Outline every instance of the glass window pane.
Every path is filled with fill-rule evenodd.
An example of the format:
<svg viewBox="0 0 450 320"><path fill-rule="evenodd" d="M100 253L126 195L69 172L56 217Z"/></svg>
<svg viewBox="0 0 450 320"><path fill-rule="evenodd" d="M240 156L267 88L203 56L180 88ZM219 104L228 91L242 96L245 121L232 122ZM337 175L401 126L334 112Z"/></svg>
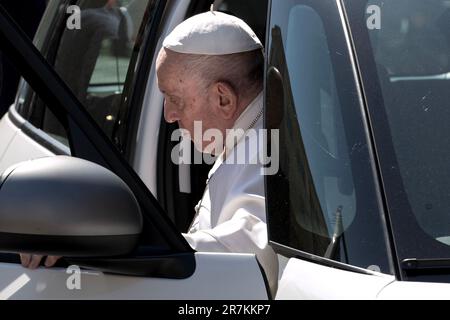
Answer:
<svg viewBox="0 0 450 320"><path fill-rule="evenodd" d="M270 237L272 241L312 254L356 266L391 272L384 234L380 208L377 199L366 135L352 67L337 8L331 1L301 1L289 0L272 7L269 65L279 70L283 88L281 94L269 70L266 123L273 127L272 119L282 119L275 127L280 129L280 172L276 175L267 177L267 187Z"/></svg>
<svg viewBox="0 0 450 320"><path fill-rule="evenodd" d="M450 256L450 172L449 168L450 154L450 137L449 133L450 113L449 103L450 99L450 2L446 0L400 0L388 2L372 0L366 4L380 7L381 25L380 30L369 30L367 40L370 44L367 55L373 56L376 64L386 116L383 124L375 122L375 133L379 138L380 144L378 148L385 175L384 180L387 190L396 190L387 194L393 223L394 234L398 242L400 258L446 258ZM381 131L376 129L380 124L388 128ZM379 112L380 105L376 105L372 112Z"/></svg>
<svg viewBox="0 0 450 320"><path fill-rule="evenodd" d="M74 93L86 109L109 137L111 138L119 110L123 104L122 95L126 82L137 34L142 22L149 0L130 0L126 1L110 0L84 0L77 3L81 10L80 29L67 29L64 22L60 32L51 29L47 36L51 42L48 52L44 52L49 62L53 64L56 71ZM49 110L37 98L33 108L33 120L34 124L61 141L68 144L65 130Z"/></svg>

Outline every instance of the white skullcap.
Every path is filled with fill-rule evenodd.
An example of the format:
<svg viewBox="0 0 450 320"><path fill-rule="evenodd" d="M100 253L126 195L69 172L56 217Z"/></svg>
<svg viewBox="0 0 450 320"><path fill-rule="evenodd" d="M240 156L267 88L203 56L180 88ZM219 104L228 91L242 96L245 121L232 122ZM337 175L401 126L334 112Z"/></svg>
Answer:
<svg viewBox="0 0 450 320"><path fill-rule="evenodd" d="M248 25L242 20L236 17L221 12L213 11L208 12L196 15L186 20L177 26L165 39L163 43L163 47L179 53L209 55L222 55L252 51L263 48L262 44L256 35Z"/></svg>

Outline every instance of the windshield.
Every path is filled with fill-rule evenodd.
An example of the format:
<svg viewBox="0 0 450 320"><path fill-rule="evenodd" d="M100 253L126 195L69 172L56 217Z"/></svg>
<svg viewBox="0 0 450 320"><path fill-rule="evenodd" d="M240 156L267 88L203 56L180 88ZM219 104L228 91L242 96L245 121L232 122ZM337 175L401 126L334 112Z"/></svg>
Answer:
<svg viewBox="0 0 450 320"><path fill-rule="evenodd" d="M346 4L351 22L353 38L356 44L356 51L362 72L375 139L397 251L400 261L407 258L429 259L450 258L450 0L398 0L392 1L370 0L364 6L353 1ZM379 84L373 83L378 76Z"/></svg>

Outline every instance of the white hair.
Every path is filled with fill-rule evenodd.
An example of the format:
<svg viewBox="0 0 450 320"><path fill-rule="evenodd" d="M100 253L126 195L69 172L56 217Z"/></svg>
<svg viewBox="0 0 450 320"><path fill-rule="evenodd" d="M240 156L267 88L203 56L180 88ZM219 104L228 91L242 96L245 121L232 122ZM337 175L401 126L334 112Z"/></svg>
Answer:
<svg viewBox="0 0 450 320"><path fill-rule="evenodd" d="M185 76L196 77L201 82L205 89L209 87L213 83L221 81L225 82L233 88L240 98L246 98L253 96L261 91L263 86L264 58L262 50L257 50L248 52L224 55L208 55L186 54L176 53L165 49L178 56L178 61L182 67Z"/></svg>

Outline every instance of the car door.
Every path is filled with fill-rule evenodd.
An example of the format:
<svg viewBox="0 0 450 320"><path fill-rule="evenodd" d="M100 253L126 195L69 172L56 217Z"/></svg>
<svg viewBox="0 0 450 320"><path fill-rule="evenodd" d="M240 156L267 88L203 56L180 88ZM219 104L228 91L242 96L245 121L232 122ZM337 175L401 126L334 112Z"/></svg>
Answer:
<svg viewBox="0 0 450 320"><path fill-rule="evenodd" d="M268 299L268 295L263 275L253 254L195 253L171 222L149 190L130 166L96 121L89 114L74 94L28 40L11 21L0 6L0 48L4 54L8 56L45 105L63 127L68 140L71 155L99 164L112 171L126 183L138 201L143 213L144 229L138 250L120 259L72 259L62 262L64 267L32 271L24 269L17 262L17 255L2 255L0 266L0 298L35 299L209 299ZM167 6L167 1L154 1L155 7L148 13L160 18ZM68 284L73 273L80 276L80 286L74 288ZM159 26L157 22L150 24L150 35L155 35ZM145 274L129 271L145 268ZM119 264L122 272L112 266ZM93 271L77 269L83 266ZM66 268L70 264L77 266Z"/></svg>
<svg viewBox="0 0 450 320"><path fill-rule="evenodd" d="M280 256L283 269L276 298L281 299L374 299L384 287L395 280L390 245L375 167L361 92L359 85L344 14L340 1L322 0L290 0L286 1L272 1L269 29L270 37L267 49L268 63L266 86L267 93L266 118L266 128L279 131L280 141L278 150L271 150L271 157L278 155L280 168L276 174L266 176L266 191L270 242Z"/></svg>

